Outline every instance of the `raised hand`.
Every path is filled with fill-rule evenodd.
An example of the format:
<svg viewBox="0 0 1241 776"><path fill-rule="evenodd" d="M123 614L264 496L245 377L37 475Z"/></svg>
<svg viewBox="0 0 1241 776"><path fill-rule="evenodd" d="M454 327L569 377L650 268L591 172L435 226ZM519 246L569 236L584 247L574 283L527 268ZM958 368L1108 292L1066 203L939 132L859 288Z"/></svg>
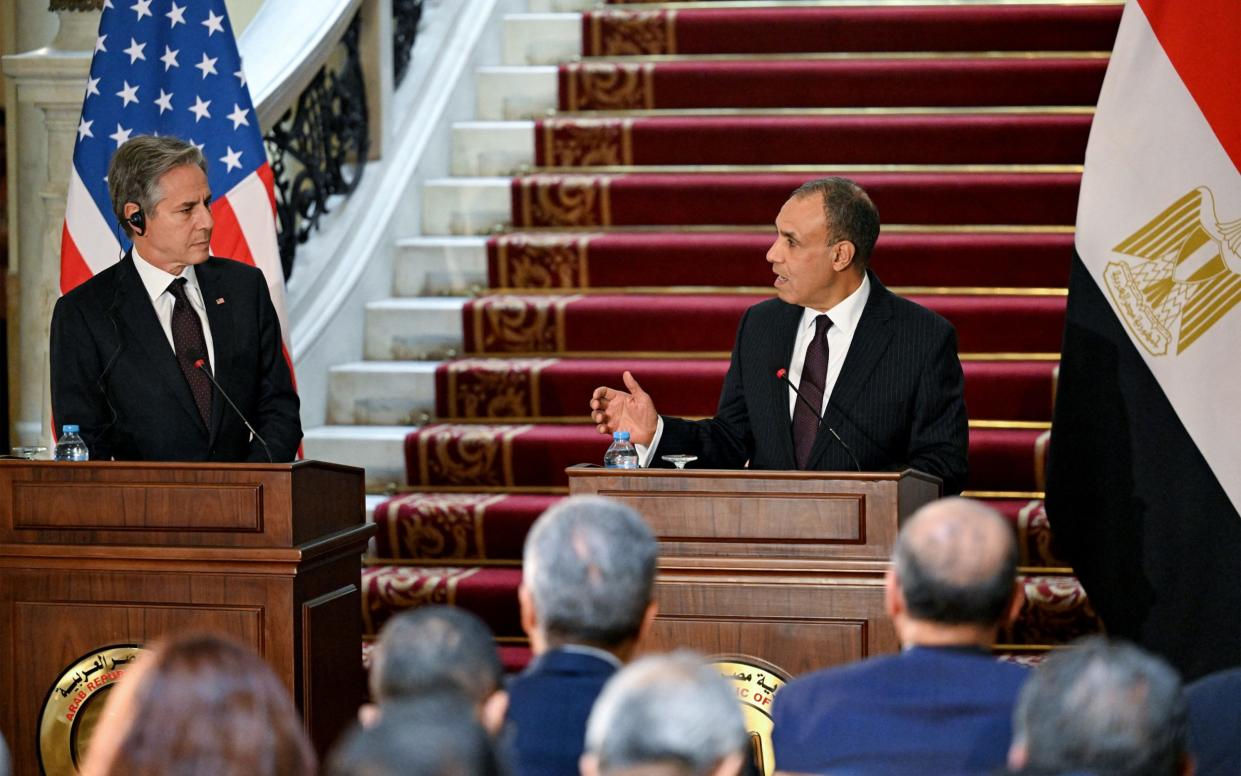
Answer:
<svg viewBox="0 0 1241 776"><path fill-rule="evenodd" d="M653 439L658 423L658 415L651 398L641 387L629 371L625 371L622 377L628 392L605 387L595 388L590 404L592 420L596 423L598 433L611 435L614 431L629 431L631 442L648 446Z"/></svg>

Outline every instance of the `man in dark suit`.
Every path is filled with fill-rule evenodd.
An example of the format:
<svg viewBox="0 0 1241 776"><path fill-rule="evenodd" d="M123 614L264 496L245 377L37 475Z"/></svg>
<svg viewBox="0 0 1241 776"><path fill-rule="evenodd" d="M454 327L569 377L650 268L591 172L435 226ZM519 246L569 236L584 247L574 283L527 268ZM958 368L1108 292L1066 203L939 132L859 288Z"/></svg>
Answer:
<svg viewBox="0 0 1241 776"><path fill-rule="evenodd" d="M1016 575L1018 553L1012 530L999 514L978 502L952 497L925 506L906 522L899 534L885 585L885 605L904 651L822 671L796 679L778 691L773 708L773 745L777 770L789 772L848 774L988 774L1005 765L1015 701L1029 672L1021 666L996 660L988 653L1001 626L1014 620L1024 600Z"/></svg>
<svg viewBox="0 0 1241 776"><path fill-rule="evenodd" d="M627 371L623 377L627 392L600 386L591 397L592 417L600 432L629 431L645 464L658 465L662 454L695 454L701 467L830 470L894 470L910 467L941 477L947 494L959 493L967 471L968 428L963 396L964 381L953 327L939 315L890 293L867 266L879 232L879 213L863 189L844 178L827 178L804 184L785 204L776 219L777 238L766 255L775 275L776 298L750 307L741 320L716 417L698 422L658 415L651 398Z"/></svg>
<svg viewBox="0 0 1241 776"><path fill-rule="evenodd" d="M519 590L520 616L536 659L509 684L508 732L515 776L578 776L588 716L605 683L630 657L655 618L656 606L652 597L658 547L652 533L643 520L630 507L602 498L573 497L559 503L539 518L526 539L523 561L523 580Z"/></svg>
<svg viewBox="0 0 1241 776"><path fill-rule="evenodd" d="M208 255L213 222L205 161L197 147L174 138L141 136L131 139L116 152L109 168L109 189L115 213L134 246L120 261L63 296L56 304L51 325L52 410L56 424L77 424L94 460L291 461L302 437L298 400L283 352L280 327L263 274L257 268ZM236 412L210 381L209 370L237 407ZM254 424L253 437L241 416Z"/></svg>

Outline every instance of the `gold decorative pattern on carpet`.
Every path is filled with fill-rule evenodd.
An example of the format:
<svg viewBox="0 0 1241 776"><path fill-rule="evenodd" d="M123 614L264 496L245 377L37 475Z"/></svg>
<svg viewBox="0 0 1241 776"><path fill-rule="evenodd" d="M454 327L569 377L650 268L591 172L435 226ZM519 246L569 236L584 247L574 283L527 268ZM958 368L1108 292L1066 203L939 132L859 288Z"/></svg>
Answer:
<svg viewBox="0 0 1241 776"><path fill-rule="evenodd" d="M364 569L362 576L362 609L364 633L376 634L389 613L431 604L455 605L457 585L462 581L479 572L479 568L441 567L427 569L399 566L378 566Z"/></svg>
<svg viewBox="0 0 1241 776"><path fill-rule="evenodd" d="M596 234L586 234L567 238L562 235L541 236L519 235L508 235L498 238L496 243L498 287L528 289L584 288L589 286L589 258L588 245Z"/></svg>
<svg viewBox="0 0 1241 776"><path fill-rule="evenodd" d="M570 227L611 226L610 184L613 176L553 175L543 174L526 176L520 179L520 224L526 226L557 226Z"/></svg>
<svg viewBox="0 0 1241 776"><path fill-rule="evenodd" d="M555 363L557 359L467 359L447 364L447 419L506 418L527 418L541 415L539 377L542 370Z"/></svg>
<svg viewBox="0 0 1241 776"><path fill-rule="evenodd" d="M505 296L486 297L473 303L473 350L477 353L501 352L510 353L557 353L565 351L565 335L564 316L566 306L582 297L576 295L564 296L535 296L531 297Z"/></svg>
<svg viewBox="0 0 1241 776"><path fill-rule="evenodd" d="M434 425L417 432L420 485L436 485L510 487L514 485L512 458L512 441L533 426Z"/></svg>
<svg viewBox="0 0 1241 776"><path fill-rule="evenodd" d="M567 83L566 108L570 112L580 110L603 110L654 109L654 63L572 63L563 65Z"/></svg>
<svg viewBox="0 0 1241 776"><path fill-rule="evenodd" d="M1047 430L1040 434L1035 443L1034 450L1034 470L1036 490L1042 491L1046 491L1046 469L1051 431Z"/></svg>
<svg viewBox="0 0 1241 776"><path fill-rule="evenodd" d="M676 54L675 10L637 11L600 11L593 12L591 19L591 52L595 56L638 55L665 55Z"/></svg>
<svg viewBox="0 0 1241 776"><path fill-rule="evenodd" d="M1103 631L1103 626L1089 601L1079 581L1073 576L1028 576L1022 578L1027 602L1016 622L1001 635L1002 642L1023 644L1063 644L1082 636Z"/></svg>
<svg viewBox="0 0 1241 776"><path fill-rule="evenodd" d="M628 166L633 164L632 141L633 119L548 119L543 124L544 165L555 167L606 166Z"/></svg>
<svg viewBox="0 0 1241 776"><path fill-rule="evenodd" d="M1019 563L1023 566L1056 567L1069 567L1070 564L1057 557L1054 551L1053 538L1049 521L1046 514L1044 502L1040 500L1032 500L1019 511L1016 525L1018 537L1018 544L1020 556Z"/></svg>
<svg viewBox="0 0 1241 776"><path fill-rule="evenodd" d="M410 494L388 502L386 524L391 558L404 560L415 559L487 559L484 532L484 517L488 507L505 499L503 495L459 494Z"/></svg>

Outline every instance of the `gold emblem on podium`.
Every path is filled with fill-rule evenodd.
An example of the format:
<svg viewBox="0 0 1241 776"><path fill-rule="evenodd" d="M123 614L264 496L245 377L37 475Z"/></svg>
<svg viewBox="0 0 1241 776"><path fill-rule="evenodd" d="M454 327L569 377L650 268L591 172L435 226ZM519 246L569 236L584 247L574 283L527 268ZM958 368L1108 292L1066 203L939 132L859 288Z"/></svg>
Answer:
<svg viewBox="0 0 1241 776"><path fill-rule="evenodd" d="M104 705L104 701L141 649L137 644L119 644L100 648L81 657L66 668L51 687L45 700L39 724L39 761L46 776L72 776L77 773Z"/></svg>
<svg viewBox="0 0 1241 776"><path fill-rule="evenodd" d="M1241 301L1241 219L1223 224L1216 218L1214 198L1210 190L1200 186L1179 199L1112 250L1139 261L1110 261L1103 270L1103 282L1130 334L1153 356L1184 352Z"/></svg>
<svg viewBox="0 0 1241 776"><path fill-rule="evenodd" d="M781 687L788 682L788 675L767 662L748 656L718 655L709 658L712 666L734 685L738 701L741 707L746 728L749 734L755 763L759 772L765 776L769 776L775 772L774 753L772 747L772 705L775 697Z"/></svg>

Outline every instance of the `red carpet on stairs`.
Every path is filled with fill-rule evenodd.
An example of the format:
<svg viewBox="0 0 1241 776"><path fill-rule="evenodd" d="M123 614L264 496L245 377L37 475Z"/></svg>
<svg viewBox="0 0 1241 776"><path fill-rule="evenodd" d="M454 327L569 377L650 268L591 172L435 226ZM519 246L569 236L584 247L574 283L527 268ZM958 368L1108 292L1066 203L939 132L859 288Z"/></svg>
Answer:
<svg viewBox="0 0 1241 776"><path fill-rule="evenodd" d="M378 534L364 580L364 616L371 635L394 611L431 602L453 603L483 615L501 638L507 666L527 660L514 601L524 537L533 521L566 491L565 466L600 462L608 441L585 422L590 391L631 369L665 413L694 417L713 415L738 320L746 307L771 295L772 272L764 258L774 236L774 216L794 187L833 172L855 179L871 193L885 225L871 264L885 285L945 316L959 333L970 422L968 493L1000 509L1017 533L1027 603L1017 623L1002 634L998 652L1028 658L1101 627L1079 584L1057 555L1041 500L1082 158L1121 4L985 2L870 6L752 3L647 8L615 2L582 15L583 58L558 67L558 113L536 121L532 149L537 169L511 180L511 229L487 241L488 288L463 308L464 354L436 368L436 423L409 432L404 445L408 489L374 510Z"/></svg>
<svg viewBox="0 0 1241 776"><path fill-rule="evenodd" d="M764 257L774 238L774 225L768 225L759 232L556 233L515 233L494 237L488 240L489 278L493 289L619 289L640 287L708 286L721 289L771 284L771 269ZM888 287L965 287L1066 288L1073 242L1072 233L1002 232L943 233L886 231L880 235L871 263Z"/></svg>
<svg viewBox="0 0 1241 776"><path fill-rule="evenodd" d="M466 348L473 354L566 355L678 353L729 354L742 312L768 296L695 294L623 295L599 294L584 296L508 296L486 297L466 303L463 314ZM913 300L944 316L955 325L962 353L1048 353L1058 351L1063 332L1064 296L990 295L910 295ZM615 327L618 320L625 320L623 335Z"/></svg>
<svg viewBox="0 0 1241 776"><path fill-rule="evenodd" d="M929 59L883 58L817 59L810 58L766 60L755 59L640 62L587 62L563 64L559 67L559 108L563 111L710 108L774 108L1021 105L1032 106L1091 105L1097 100L1108 59L1082 54L1033 59L1018 55L989 57L958 55Z"/></svg>
<svg viewBox="0 0 1241 776"><path fill-rule="evenodd" d="M759 25L752 10L720 8L661 10L593 10L582 14L583 56L694 54L961 50L966 51L1075 51L1105 51L1111 48L1119 22L1121 6L1052 7L1032 5L961 7L800 7L794 6L766 8Z"/></svg>
<svg viewBox="0 0 1241 776"><path fill-rule="evenodd" d="M488 358L459 360L441 364L436 371L437 417L448 421L493 420L528 423L566 421L588 423L587 397L600 385L621 385L621 374L627 369L656 400L660 412L683 417L706 417L714 414L728 364L726 359L694 360L643 359L513 359ZM1050 422L1056 361L997 361L966 361L963 365L966 382L965 396L971 418Z"/></svg>
<svg viewBox="0 0 1241 776"><path fill-rule="evenodd" d="M1027 164L1082 164L1092 113L976 114L944 112L939 114L827 116L811 115L608 118L555 118L536 121L535 161L538 166L571 167L656 165L947 164L1003 164L1012 158L1013 148L1022 148Z"/></svg>
<svg viewBox="0 0 1241 776"><path fill-rule="evenodd" d="M517 177L511 185L515 227L560 227L718 225L770 225L790 192L808 180L830 174L846 174L869 192L885 224L971 224L1061 225L1074 223L1080 175L1076 173L994 172L929 173L858 173L828 169L797 173L676 174L664 173L607 175L545 174Z"/></svg>

